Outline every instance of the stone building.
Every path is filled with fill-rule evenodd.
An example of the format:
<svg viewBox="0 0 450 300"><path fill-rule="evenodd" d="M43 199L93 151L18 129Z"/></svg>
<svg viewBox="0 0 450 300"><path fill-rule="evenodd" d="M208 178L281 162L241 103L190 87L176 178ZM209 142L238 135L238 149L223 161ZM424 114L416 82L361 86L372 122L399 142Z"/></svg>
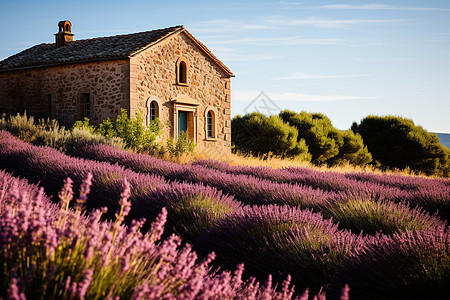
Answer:
<svg viewBox="0 0 450 300"><path fill-rule="evenodd" d="M232 72L182 26L178 26L139 33L74 41L70 21L62 21L58 24L59 32L55 34L56 42L51 44L42 44L29 48L0 62L0 112L13 113L26 111L29 115L56 118L65 125L88 116L96 124L109 117L114 119L123 107L133 116L140 110L147 125L157 117L164 126L161 139L172 137L177 138L182 131L187 131L199 147L213 147L219 149L229 149L231 144L230 91L230 78L234 76Z"/></svg>

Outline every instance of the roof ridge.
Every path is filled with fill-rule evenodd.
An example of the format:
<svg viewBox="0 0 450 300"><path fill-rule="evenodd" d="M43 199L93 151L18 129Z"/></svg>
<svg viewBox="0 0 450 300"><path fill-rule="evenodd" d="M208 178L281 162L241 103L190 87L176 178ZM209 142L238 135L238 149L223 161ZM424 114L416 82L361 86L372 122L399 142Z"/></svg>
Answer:
<svg viewBox="0 0 450 300"><path fill-rule="evenodd" d="M185 29L184 25L179 25L181 26L176 26L168 28L166 29L172 29L173 27L173 30L162 36L158 39L150 43L131 53L130 52L130 57L134 56L149 48L163 40L164 40L173 34L178 33L176 32L184 31ZM142 31L141 35L143 33Z"/></svg>
<svg viewBox="0 0 450 300"><path fill-rule="evenodd" d="M178 25L174 26L163 28L156 29L139 32L122 34L118 34L116 35L99 37L91 38L76 40L75 40L70 44L75 43L81 41L93 41L111 38L116 37L122 37L138 35L148 33L159 31L167 30L171 29L176 30L174 29L184 28L184 25Z"/></svg>
<svg viewBox="0 0 450 300"><path fill-rule="evenodd" d="M183 24L169 27L156 29L140 32L131 33L85 39L76 40L61 47L55 47L55 43L44 43L38 44L0 61L0 72L4 72L10 70L15 70L69 64L92 61L130 58L177 34L184 32L196 45L203 52L208 56L228 75L234 77L233 73L202 43L190 34Z"/></svg>

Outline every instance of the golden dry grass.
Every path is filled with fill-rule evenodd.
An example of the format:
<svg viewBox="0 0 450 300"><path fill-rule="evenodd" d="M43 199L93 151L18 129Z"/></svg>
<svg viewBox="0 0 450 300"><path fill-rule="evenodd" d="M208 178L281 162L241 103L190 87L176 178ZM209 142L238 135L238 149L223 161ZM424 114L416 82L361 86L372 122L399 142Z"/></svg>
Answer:
<svg viewBox="0 0 450 300"><path fill-rule="evenodd" d="M409 169L401 170L393 170L383 171L370 166L364 167L356 166L348 164L330 167L326 166L316 166L306 161L288 159L284 159L269 155L264 157L245 156L241 154L229 153L223 153L210 155L210 153L202 151L196 151L194 155L184 156L178 163L188 163L197 160L211 159L225 162L231 165L239 166L261 166L279 169L289 167L297 167L312 168L319 171L326 172L338 172L342 173L357 172L367 172L377 174L412 176L425 176L423 175L412 173Z"/></svg>
<svg viewBox="0 0 450 300"><path fill-rule="evenodd" d="M318 171L325 172L331 172L348 173L352 172L391 175L415 176L422 177L429 177L433 178L437 176L428 176L421 174L414 173L408 169L400 170L389 170L383 171L371 166L361 167L348 164L330 167L325 165L321 166L316 166L309 162L300 160L296 160L284 158L280 158L272 155L268 155L263 157L257 157L229 152L209 152L196 149L194 154L183 153L179 158L171 157L166 153L156 156L162 159L180 164L188 164L197 160L206 160L208 159L222 161L234 166L249 166L253 167L260 166L278 169L293 167L312 168Z"/></svg>

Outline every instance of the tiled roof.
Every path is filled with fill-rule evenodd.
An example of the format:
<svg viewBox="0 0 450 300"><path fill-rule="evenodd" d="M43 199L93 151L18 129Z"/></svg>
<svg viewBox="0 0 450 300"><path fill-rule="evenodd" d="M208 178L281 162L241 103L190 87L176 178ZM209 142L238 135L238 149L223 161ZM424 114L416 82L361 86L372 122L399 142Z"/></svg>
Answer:
<svg viewBox="0 0 450 300"><path fill-rule="evenodd" d="M144 49L174 33L184 30L183 26L169 27L171 28L160 29L138 33L99 38L80 40L76 40L64 46L58 47L54 44L40 44L23 51L0 62L0 71L56 65L90 61L115 59L128 57Z"/></svg>

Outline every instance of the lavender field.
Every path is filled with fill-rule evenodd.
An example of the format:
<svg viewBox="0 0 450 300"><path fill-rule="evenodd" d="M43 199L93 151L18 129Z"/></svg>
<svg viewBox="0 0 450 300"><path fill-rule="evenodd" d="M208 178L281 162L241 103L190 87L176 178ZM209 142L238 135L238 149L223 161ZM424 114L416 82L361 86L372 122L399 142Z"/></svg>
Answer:
<svg viewBox="0 0 450 300"><path fill-rule="evenodd" d="M0 297L8 299L117 299L154 299L158 298L195 299L221 298L256 299L326 298L333 299L446 299L450 292L450 180L366 173L320 172L311 168L272 169L265 167L231 166L219 161L197 161L191 164L180 165L143 154L132 153L103 144L81 143L64 153L48 147L39 147L23 142L5 131L0 131L0 232L2 255Z"/></svg>

